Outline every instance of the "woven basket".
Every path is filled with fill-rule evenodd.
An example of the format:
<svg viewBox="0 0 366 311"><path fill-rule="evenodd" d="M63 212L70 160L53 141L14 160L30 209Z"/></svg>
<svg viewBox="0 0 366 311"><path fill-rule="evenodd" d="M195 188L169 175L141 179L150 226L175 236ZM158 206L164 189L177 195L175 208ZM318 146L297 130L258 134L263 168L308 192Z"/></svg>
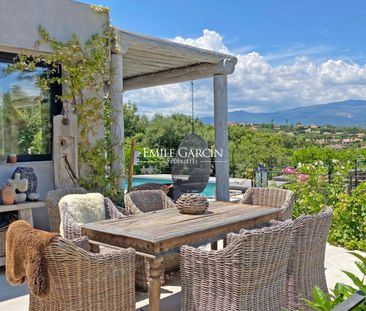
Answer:
<svg viewBox="0 0 366 311"><path fill-rule="evenodd" d="M5 255L5 243L6 237L7 227L3 227L5 228L0 228L0 257L4 257Z"/></svg>
<svg viewBox="0 0 366 311"><path fill-rule="evenodd" d="M185 193L177 200L176 205L177 208L180 213L185 214L199 214L203 213L208 209L209 205L209 203L207 199L204 195L198 194L193 194Z"/></svg>

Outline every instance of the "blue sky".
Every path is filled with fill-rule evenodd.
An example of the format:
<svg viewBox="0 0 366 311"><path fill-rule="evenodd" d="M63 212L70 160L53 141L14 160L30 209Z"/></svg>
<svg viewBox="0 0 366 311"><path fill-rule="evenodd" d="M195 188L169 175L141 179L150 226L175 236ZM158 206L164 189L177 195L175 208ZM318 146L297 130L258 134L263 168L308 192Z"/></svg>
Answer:
<svg viewBox="0 0 366 311"><path fill-rule="evenodd" d="M292 49L294 54L299 53L325 57L336 57L349 58L357 62L366 63L366 44L362 32L366 27L366 1L362 0L351 1L339 0L308 0L304 1L284 0L275 1L267 0L244 1L192 0L179 1L175 0L106 0L95 2L112 8L111 14L113 25L129 30L166 38L173 38L177 36L190 37L197 37L201 35L203 29L215 30L223 36L226 46L232 50L241 52L255 50L264 55L272 55ZM87 3L91 1L82 1Z"/></svg>
<svg viewBox="0 0 366 311"><path fill-rule="evenodd" d="M173 39L180 35L179 42L191 44L201 47L227 51L237 56L239 60L236 72L230 80L230 110L245 109L251 111L263 111L276 110L303 105L318 104L351 98L366 98L363 85L366 81L366 42L364 38L364 32L366 28L366 1L360 0L317 0L296 1L292 0L219 1L215 0L170 0L105 0L94 3L110 7L112 23L120 28L169 39ZM158 88L131 93L130 97L149 113L161 107L153 102L165 101L164 95L170 87L164 89ZM203 114L210 109L210 82L200 81L197 85L200 100L205 103L198 113ZM181 105L183 111L190 107L188 102ZM185 92L187 87L183 85L180 91ZM172 86L171 90L178 91L176 87ZM142 102L147 96L150 101ZM159 93L163 94L160 99ZM81 1L87 3L91 1Z"/></svg>

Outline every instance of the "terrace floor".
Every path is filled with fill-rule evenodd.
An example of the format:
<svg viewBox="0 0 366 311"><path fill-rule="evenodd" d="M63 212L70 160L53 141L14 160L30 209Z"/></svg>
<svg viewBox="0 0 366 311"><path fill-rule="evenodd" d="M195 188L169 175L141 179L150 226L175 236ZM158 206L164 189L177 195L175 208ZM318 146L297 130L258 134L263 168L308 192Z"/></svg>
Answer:
<svg viewBox="0 0 366 311"><path fill-rule="evenodd" d="M326 275L329 288L333 288L338 281L347 284L352 285L348 278L342 272L342 270L350 271L357 275L361 275L354 264L353 264L355 257L347 253L345 249L338 247L327 245L325 262L326 270ZM24 311L28 310L28 296L27 287L24 285L15 287L11 287L6 281L4 273L4 268L0 268L0 310L13 311ZM179 273L175 273L167 276L166 284L162 290L162 311L175 311L180 309L180 286ZM137 302L136 306L136 310L141 311L148 311L148 302L147 293L137 292L136 298Z"/></svg>

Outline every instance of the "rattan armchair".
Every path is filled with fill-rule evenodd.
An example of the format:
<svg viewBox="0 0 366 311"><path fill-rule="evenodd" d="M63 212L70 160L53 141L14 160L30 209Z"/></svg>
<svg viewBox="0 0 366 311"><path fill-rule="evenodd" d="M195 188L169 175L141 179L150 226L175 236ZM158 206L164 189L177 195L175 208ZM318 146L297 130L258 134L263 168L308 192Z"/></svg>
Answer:
<svg viewBox="0 0 366 311"><path fill-rule="evenodd" d="M286 275L286 283L284 292L286 307L289 311L302 310L312 310L306 304L304 299L313 300L313 290L315 286L320 287L323 291L327 292L324 263L326 243L332 218L332 208L327 208L322 210L319 214L302 216L294 221L291 247L289 263Z"/></svg>
<svg viewBox="0 0 366 311"><path fill-rule="evenodd" d="M280 311L284 305L282 292L290 252L292 221L288 220L272 227L266 227L262 229L246 230L239 234L228 234L228 247L217 251L209 251L185 246L181 247L181 266L182 294L181 311L263 310L270 311Z"/></svg>
<svg viewBox="0 0 366 311"><path fill-rule="evenodd" d="M59 208L62 221L60 227L60 232L63 237L67 239L72 239L77 238L82 236L81 232L81 228L73 218L69 212L66 205L60 205ZM117 207L114 204L110 199L105 197L104 200L105 214L105 218L108 219L117 218L121 218L126 217L122 213L118 211Z"/></svg>
<svg viewBox="0 0 366 311"><path fill-rule="evenodd" d="M48 212L49 223L51 232L56 232L60 233L60 221L59 202L63 196L70 194L84 194L88 192L83 188L79 187L74 187L76 188L67 188L50 191L46 194L45 202Z"/></svg>
<svg viewBox="0 0 366 311"><path fill-rule="evenodd" d="M132 215L145 213L168 208L174 208L176 207L172 200L161 190L138 190L125 194L124 199L125 207L127 215ZM149 277L149 264L147 259L141 260L138 255L136 263L136 286L143 290L147 290L147 286ZM169 273L170 272L179 270L180 262L180 254L174 254L164 257L163 267L165 272ZM163 278L161 282L164 282Z"/></svg>
<svg viewBox="0 0 366 311"><path fill-rule="evenodd" d="M125 208L128 215L140 214L159 210L169 208L175 208L175 205L171 199L161 190L140 190L136 191L133 191L129 193L125 194L124 198Z"/></svg>
<svg viewBox="0 0 366 311"><path fill-rule="evenodd" d="M294 201L295 197L293 192L288 190L277 188L268 188L254 187L248 189L245 193L241 203L245 204L260 205L274 207L279 208L280 212L278 216L278 220L282 220L291 219L293 214L294 205Z"/></svg>
<svg viewBox="0 0 366 311"><path fill-rule="evenodd" d="M76 246L70 241L61 238L57 238L47 246L45 250L45 255L47 259L47 266L50 283L49 293L44 297L35 296L31 292L29 311L88 311L92 310L101 311L135 311L135 287L134 283L135 271L135 252L132 248L127 249L115 250L106 254L96 254L88 252Z"/></svg>

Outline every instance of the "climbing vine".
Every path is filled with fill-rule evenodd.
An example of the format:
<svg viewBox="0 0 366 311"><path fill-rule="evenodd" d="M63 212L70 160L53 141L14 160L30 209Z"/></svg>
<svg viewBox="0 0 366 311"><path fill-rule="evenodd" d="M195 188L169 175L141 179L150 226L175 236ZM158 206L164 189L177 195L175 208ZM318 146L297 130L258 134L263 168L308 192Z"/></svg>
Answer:
<svg viewBox="0 0 366 311"><path fill-rule="evenodd" d="M8 67L8 71L32 71L36 69L36 65L40 63L47 65L47 74L40 77L38 84L43 91L48 92L52 84L61 84L66 92L56 98L63 103L65 118L70 111L74 111L78 117L80 134L79 141L79 158L88 173L83 175L79 180L80 185L90 190L102 192L116 201L120 202L122 195L116 182L117 177L110 172L110 163L114 158L110 141L109 129L110 121L110 114L108 95L107 91L110 72L110 57L112 45L114 49L118 48L118 42L114 28L109 26L109 21L105 31L106 32L92 35L83 45L74 33L68 42L62 42L51 36L44 27L39 26L39 38L35 45L39 46L44 43L49 44L52 50L51 54L35 55L22 54L18 56L16 61ZM107 13L109 9L99 6L94 6L93 9L99 13ZM101 137L99 125L103 126L106 134ZM62 75L55 75L60 69L62 64Z"/></svg>

